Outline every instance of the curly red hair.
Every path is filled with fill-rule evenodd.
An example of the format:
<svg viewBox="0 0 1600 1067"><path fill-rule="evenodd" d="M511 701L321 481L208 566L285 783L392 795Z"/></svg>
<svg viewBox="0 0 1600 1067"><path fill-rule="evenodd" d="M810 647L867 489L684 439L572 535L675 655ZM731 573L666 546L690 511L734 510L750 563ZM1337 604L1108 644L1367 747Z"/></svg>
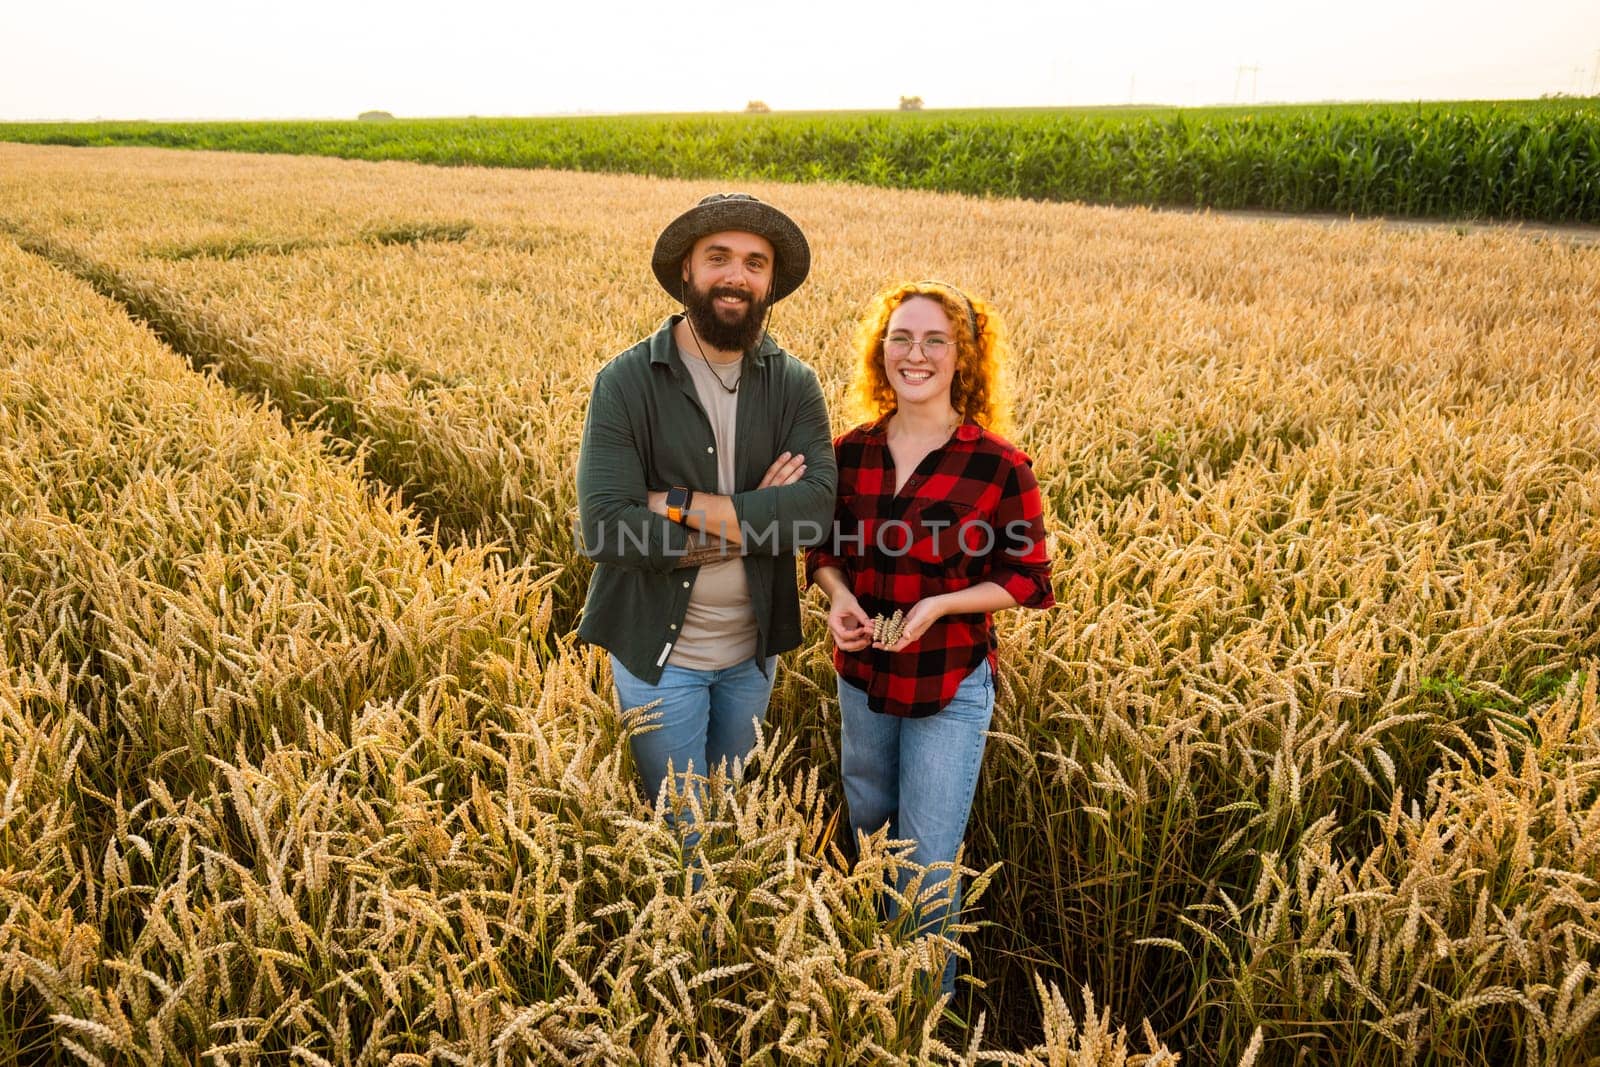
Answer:
<svg viewBox="0 0 1600 1067"><path fill-rule="evenodd" d="M901 282L882 291L873 298L855 331L855 345L858 361L850 390L851 407L858 421L870 422L894 411L898 404L884 367L883 343L891 314L907 300L919 296L939 302L950 322L952 337L958 347L950 400L957 413L1002 436L1010 432L1010 407L1003 380L1004 369L1011 356L1003 324L992 306L980 298L971 297L942 282Z"/></svg>

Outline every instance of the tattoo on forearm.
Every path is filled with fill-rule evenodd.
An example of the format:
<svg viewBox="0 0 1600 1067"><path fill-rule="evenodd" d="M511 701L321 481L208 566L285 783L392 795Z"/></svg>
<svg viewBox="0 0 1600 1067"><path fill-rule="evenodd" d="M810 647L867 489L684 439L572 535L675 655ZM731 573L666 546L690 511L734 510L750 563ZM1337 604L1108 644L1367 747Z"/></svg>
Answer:
<svg viewBox="0 0 1600 1067"><path fill-rule="evenodd" d="M719 538L706 544L691 547L680 557L675 565L675 569L701 566L706 564L737 557L739 553L736 545Z"/></svg>

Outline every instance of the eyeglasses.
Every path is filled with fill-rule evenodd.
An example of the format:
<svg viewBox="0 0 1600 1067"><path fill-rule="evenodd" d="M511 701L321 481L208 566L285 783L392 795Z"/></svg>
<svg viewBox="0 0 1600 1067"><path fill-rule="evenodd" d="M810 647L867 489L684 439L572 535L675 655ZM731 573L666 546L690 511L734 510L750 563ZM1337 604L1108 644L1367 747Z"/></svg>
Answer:
<svg viewBox="0 0 1600 1067"><path fill-rule="evenodd" d="M954 341L940 337L931 337L917 341L905 336L891 336L884 340L884 350L886 354L898 358L908 355L914 346L920 346L923 355L930 360L937 360L954 346Z"/></svg>

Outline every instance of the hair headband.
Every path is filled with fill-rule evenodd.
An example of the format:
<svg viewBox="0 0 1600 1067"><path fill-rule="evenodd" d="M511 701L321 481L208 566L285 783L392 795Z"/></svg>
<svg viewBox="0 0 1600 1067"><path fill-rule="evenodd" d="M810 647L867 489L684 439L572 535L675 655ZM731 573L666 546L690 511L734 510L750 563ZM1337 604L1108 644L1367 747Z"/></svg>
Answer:
<svg viewBox="0 0 1600 1067"><path fill-rule="evenodd" d="M978 343L979 333L977 318L974 305L969 297L959 288L946 282L932 279L912 283L919 286L937 286L947 290L960 298L966 308L974 344Z"/></svg>

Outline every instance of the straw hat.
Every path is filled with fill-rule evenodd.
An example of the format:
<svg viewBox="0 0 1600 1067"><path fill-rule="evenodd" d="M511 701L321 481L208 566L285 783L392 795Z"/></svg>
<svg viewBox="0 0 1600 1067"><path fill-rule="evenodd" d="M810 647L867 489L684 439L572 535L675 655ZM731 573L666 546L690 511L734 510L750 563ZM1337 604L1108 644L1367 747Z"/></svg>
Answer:
<svg viewBox="0 0 1600 1067"><path fill-rule="evenodd" d="M747 193L719 193L710 195L669 223L657 239L652 257L652 268L661 286L677 301L683 302L682 261L701 237L724 231L740 231L760 235L772 244L775 259L771 298L773 303L792 293L805 279L809 271L810 253L808 242L797 224L780 210Z"/></svg>

